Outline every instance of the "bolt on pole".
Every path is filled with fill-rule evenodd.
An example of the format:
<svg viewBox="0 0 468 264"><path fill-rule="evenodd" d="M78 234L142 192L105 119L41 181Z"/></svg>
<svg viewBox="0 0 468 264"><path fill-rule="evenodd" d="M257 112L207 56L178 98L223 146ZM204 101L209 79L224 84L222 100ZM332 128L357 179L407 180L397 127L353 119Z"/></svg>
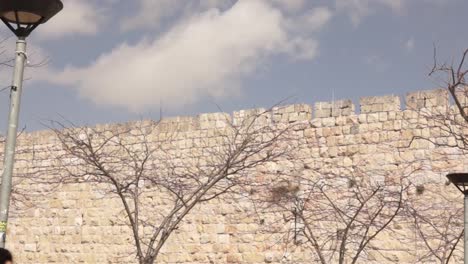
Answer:
<svg viewBox="0 0 468 264"><path fill-rule="evenodd" d="M0 249L5 247L8 218L12 184L12 177L14 165L15 152L18 129L18 125L22 88L24 69L27 58L26 51L26 42L24 38L19 38L16 43L15 66L10 97L10 108L6 142L5 141L4 162L4 166L0 190Z"/></svg>

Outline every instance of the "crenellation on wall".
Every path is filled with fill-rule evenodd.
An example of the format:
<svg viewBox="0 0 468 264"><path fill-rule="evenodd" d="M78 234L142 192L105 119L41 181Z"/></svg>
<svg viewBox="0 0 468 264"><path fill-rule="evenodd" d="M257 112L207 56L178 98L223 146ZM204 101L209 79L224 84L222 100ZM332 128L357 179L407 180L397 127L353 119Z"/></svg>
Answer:
<svg viewBox="0 0 468 264"><path fill-rule="evenodd" d="M200 129L200 118L198 118L187 116L180 116L178 117L164 118L159 122L158 127L161 131L169 132L173 131L182 132L192 131Z"/></svg>
<svg viewBox="0 0 468 264"><path fill-rule="evenodd" d="M349 116L355 114L355 107L352 101L353 100L348 99L346 100L339 100L331 102L319 102L315 104L315 117L318 118L336 117L341 116Z"/></svg>
<svg viewBox="0 0 468 264"><path fill-rule="evenodd" d="M382 96L362 97L360 100L360 105L361 113L370 113L390 111L400 111L401 107L400 97L392 95L385 95L387 96Z"/></svg>
<svg viewBox="0 0 468 264"><path fill-rule="evenodd" d="M294 105L289 105L274 107L272 113L274 122L278 122L291 123L299 121L304 121L311 120L312 116L312 107L307 104L292 104Z"/></svg>
<svg viewBox="0 0 468 264"><path fill-rule="evenodd" d="M436 89L434 90L427 90L408 93L406 96L406 108L410 110L418 110L424 108L431 108L440 106L442 107L446 107L449 105L448 92L446 89Z"/></svg>
<svg viewBox="0 0 468 264"><path fill-rule="evenodd" d="M124 123L116 123L100 124L96 125L93 129L97 131L113 131L117 129L119 128L117 127L133 127L138 126L141 121L142 120L138 120L136 121L132 121Z"/></svg>
<svg viewBox="0 0 468 264"><path fill-rule="evenodd" d="M233 124L235 125L239 125L244 124L247 122L251 122L255 120L258 124L267 124L271 123L272 117L271 112L264 108L253 108L255 109L251 109L241 110L233 112Z"/></svg>
<svg viewBox="0 0 468 264"><path fill-rule="evenodd" d="M328 102L318 102L313 105L305 104L296 104L276 106L272 109L260 108L235 111L231 114L222 112L214 113L203 113L196 116L182 116L162 118L158 123L160 131L179 131L184 132L226 127L227 123L239 124L248 117L252 117L263 113L262 122L278 122L290 123L304 121L309 121L315 126L334 126L343 122L333 120L342 117L356 117L356 122L362 123L394 120L398 117L409 119L414 119L418 114L411 110L427 108L452 106L449 101L449 93L444 89L435 89L412 92L405 95L406 110L401 108L401 101L399 96L391 95L364 97L360 98L360 111L357 111L356 107L351 99L344 99ZM55 137L55 132L48 130L20 134L20 139L34 141L38 144L53 141ZM98 124L94 127L97 131L106 130L114 130L118 128L151 125L155 120L143 120L134 122L122 123ZM462 104L468 104L468 94L463 90L459 89L457 93ZM376 115L376 113L385 113L385 114Z"/></svg>
<svg viewBox="0 0 468 264"><path fill-rule="evenodd" d="M455 92L457 98L462 106L468 106L468 86L464 87L458 87Z"/></svg>
<svg viewBox="0 0 468 264"><path fill-rule="evenodd" d="M200 129L205 130L205 129L222 128L226 127L231 120L232 122L232 118L230 114L222 112L217 112L219 113L206 113L198 115L199 125L200 123Z"/></svg>
<svg viewBox="0 0 468 264"><path fill-rule="evenodd" d="M38 131L30 133L23 133L18 137L19 141L33 142L35 144L40 144L38 145L50 143L48 144L54 143L57 138L55 133L51 130L41 130L43 131Z"/></svg>

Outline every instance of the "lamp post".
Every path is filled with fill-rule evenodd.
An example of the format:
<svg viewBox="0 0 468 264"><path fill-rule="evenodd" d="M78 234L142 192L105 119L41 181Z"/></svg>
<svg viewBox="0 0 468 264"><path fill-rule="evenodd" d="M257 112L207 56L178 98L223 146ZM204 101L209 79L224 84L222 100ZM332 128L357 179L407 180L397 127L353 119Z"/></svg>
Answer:
<svg viewBox="0 0 468 264"><path fill-rule="evenodd" d="M19 113L23 79L24 67L27 60L26 47L26 39L37 26L44 23L59 12L63 7L61 0L0 0L0 18L6 25L18 38L16 44L15 65L13 78L10 95L10 108L6 142L5 141L4 162L4 166L0 191L0 247L4 249L6 238L6 231L8 219L12 180L12 176L14 161Z"/></svg>
<svg viewBox="0 0 468 264"><path fill-rule="evenodd" d="M468 264L468 173L453 173L446 175L450 182L451 182L463 193L464 197L464 252L464 264Z"/></svg>

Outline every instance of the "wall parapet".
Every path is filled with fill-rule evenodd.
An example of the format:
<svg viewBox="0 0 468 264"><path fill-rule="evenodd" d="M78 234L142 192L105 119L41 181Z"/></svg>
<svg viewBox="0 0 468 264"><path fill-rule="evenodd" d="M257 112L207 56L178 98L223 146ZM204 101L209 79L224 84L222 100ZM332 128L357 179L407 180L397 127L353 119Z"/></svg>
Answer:
<svg viewBox="0 0 468 264"><path fill-rule="evenodd" d="M354 114L355 114L355 107L351 99L346 99L348 100L340 100L329 102L319 102L315 104L315 117L318 118L334 117L343 116L348 116Z"/></svg>
<svg viewBox="0 0 468 264"><path fill-rule="evenodd" d="M427 90L408 93L406 96L406 108L409 110L415 110L424 108L428 108L440 106L448 106L449 104L448 91L444 89L438 89L434 90Z"/></svg>
<svg viewBox="0 0 468 264"><path fill-rule="evenodd" d="M306 121L312 119L312 107L307 104L296 104L292 105L274 107L272 112L273 116L273 122L281 122L290 123L298 121Z"/></svg>
<svg viewBox="0 0 468 264"><path fill-rule="evenodd" d="M263 124L278 123L286 123L303 122L307 121L314 122L315 119L326 119L386 112L399 112L407 110L417 110L425 108L447 107L451 105L449 99L449 94L446 89L435 89L433 90L425 90L410 92L401 98L395 95L390 95L363 97L359 100L360 109L357 108L351 99L344 99L328 102L318 102L314 104L296 104L276 106L271 109L261 108L239 110L232 113L203 113L196 116L180 116L165 118L160 122L161 131L178 131L182 132L198 130L202 130L225 127L228 121L234 124L239 124L248 118L262 114L258 122ZM46 130L27 133L23 133L21 137L28 137L42 140L52 137L51 132ZM108 128L125 124L101 124L94 127L104 127ZM468 94L463 93L460 99L464 105L468 101ZM404 107L401 106L402 98L404 102Z"/></svg>
<svg viewBox="0 0 468 264"><path fill-rule="evenodd" d="M370 113L381 112L396 111L400 111L401 106L400 97L392 95L387 95L385 96L363 97L360 99L361 113Z"/></svg>

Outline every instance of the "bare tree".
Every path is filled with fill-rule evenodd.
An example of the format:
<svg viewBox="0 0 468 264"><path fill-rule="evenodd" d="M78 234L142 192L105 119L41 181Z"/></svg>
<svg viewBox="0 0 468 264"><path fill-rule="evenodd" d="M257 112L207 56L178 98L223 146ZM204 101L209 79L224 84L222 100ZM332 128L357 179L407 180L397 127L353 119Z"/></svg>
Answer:
<svg viewBox="0 0 468 264"><path fill-rule="evenodd" d="M40 202L44 202L44 198L47 194L51 194L60 185L60 179L54 175L44 173L50 170L47 165L49 161L49 157L45 156L35 155L39 151L35 143L25 138L29 136L23 130L18 135L18 144L16 149L15 160L16 166L13 177L11 204L12 206L11 215L14 217L19 217L28 210L36 208ZM3 155L4 141L0 140L0 166L3 166ZM35 186L35 188L31 188L31 186Z"/></svg>
<svg viewBox="0 0 468 264"><path fill-rule="evenodd" d="M466 78L468 71L467 65L468 48L463 52L461 59L451 64L438 63L436 48L434 48L434 63L429 74L446 92L453 100L455 106L445 105L424 104L413 110L417 114L419 128L423 127L430 128L432 132L430 135L418 135L413 137L409 143L409 147L416 141L430 141L434 157L439 160L443 160L447 170L440 173L446 173L450 170L462 170L460 160L467 154L468 146L468 139L467 135L468 129L468 88ZM434 261L440 263L447 263L459 261L460 242L464 234L463 223L461 196L456 190L441 190L445 188L452 188L448 183L444 185L437 179L415 187L416 191L408 197L406 208L407 215L413 223L412 228L415 232L413 238L409 240L418 245L418 250L414 253L419 262ZM445 96L442 92L439 96Z"/></svg>
<svg viewBox="0 0 468 264"><path fill-rule="evenodd" d="M461 241L464 233L463 222L463 206L461 194L445 179L445 175L450 172L463 170L463 160L467 152L466 123L456 109L449 107L443 108L421 109L417 112L421 124L427 124L433 132L433 135L414 136L408 145L411 145L418 141L426 141L430 143L432 162L439 163L439 168L426 170L426 178L421 184L412 183L412 190L408 195L405 207L406 217L412 222L411 227L412 233L405 237L411 244L415 244L417 248L413 254L419 262L437 262L442 264L455 263L459 262L461 247L463 246ZM427 177L430 174L440 174L435 178Z"/></svg>
<svg viewBox="0 0 468 264"><path fill-rule="evenodd" d="M464 232L463 227L463 209L458 196L447 195L448 184L442 185L436 183L430 184L415 186L415 190L408 199L406 206L407 213L413 222L411 227L414 232L414 237L409 236L409 241L416 244L417 248L413 254L416 258L417 263L437 262L441 264L456 263L461 262L460 256L461 248L460 241L462 240Z"/></svg>
<svg viewBox="0 0 468 264"><path fill-rule="evenodd" d="M262 197L255 198L257 203L262 203L260 207L266 212L277 216L276 219L282 219L281 225L287 228L281 230L286 238L286 242L294 242L294 247L299 247L309 252L315 262L323 264L330 263L359 263L364 260L374 259L378 257L387 258L383 252L388 249L384 244L379 242L379 234L392 234L393 230L392 224L396 218L403 216L409 184L408 176L420 169L413 164L405 165L396 164L383 168L370 168L364 163L351 166L339 166L338 163L313 169L303 162L305 169L293 172L289 175L283 174L278 183L267 189L270 194L269 199L262 201ZM274 232L280 231L274 228Z"/></svg>
<svg viewBox="0 0 468 264"><path fill-rule="evenodd" d="M466 77L468 73L468 67L467 62L468 58L468 49L465 50L457 63L448 64L444 63L438 63L437 57L436 48L434 48L434 64L432 69L429 75L435 79L442 84L442 87L445 87L453 99L461 117L463 118L465 122L468 122L468 86Z"/></svg>
<svg viewBox="0 0 468 264"><path fill-rule="evenodd" d="M176 230L184 219L196 206L208 201L219 198L232 191L245 182L258 165L277 160L288 152L292 144L287 142L292 125L275 125L270 123L270 110L261 111L234 122L227 116L217 130L205 130L197 139L178 137L176 130L167 131L165 122L143 122L135 124L115 126L108 129L101 129L86 127L65 128L62 124L56 122L54 130L63 148L63 155L59 156L60 168L65 170L63 181L94 183L106 186L108 193L119 198L127 219L127 225L131 228L138 263L147 264L154 263L171 234ZM166 202L164 208L152 203L148 196L157 196ZM190 144L188 148L170 148L176 144ZM158 214L150 208L158 208Z"/></svg>
<svg viewBox="0 0 468 264"><path fill-rule="evenodd" d="M17 146L16 152L15 163L22 163L22 168L17 168L13 176L12 191L11 203L12 205L12 215L16 215L17 213L22 212L33 207L34 203L38 196L42 196L51 191L56 187L56 181L41 177L41 173L38 173L43 169L39 166L35 167L41 160L35 158L31 159L28 157L24 157L24 155L28 156L31 152L31 148L22 146ZM0 175L2 175L3 166L5 137L0 134ZM22 135L24 135L25 127L17 134L18 140L21 140ZM36 184L42 188L36 189L26 188L31 184Z"/></svg>

